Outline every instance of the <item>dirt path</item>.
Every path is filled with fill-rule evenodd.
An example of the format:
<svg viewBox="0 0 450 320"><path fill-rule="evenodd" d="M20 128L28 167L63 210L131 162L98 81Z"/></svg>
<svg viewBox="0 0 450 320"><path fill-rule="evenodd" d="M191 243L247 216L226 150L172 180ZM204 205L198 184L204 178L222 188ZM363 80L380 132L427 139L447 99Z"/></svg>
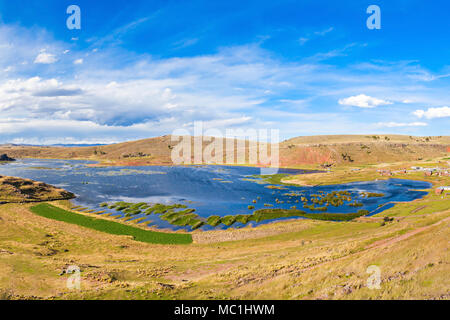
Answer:
<svg viewBox="0 0 450 320"><path fill-rule="evenodd" d="M429 229L440 224L450 220L450 217L446 218L428 226L420 227L416 229L399 236L387 239L380 240L373 243L368 246L365 247L365 250L373 248L378 248L384 246L390 245L409 238L419 233Z"/></svg>

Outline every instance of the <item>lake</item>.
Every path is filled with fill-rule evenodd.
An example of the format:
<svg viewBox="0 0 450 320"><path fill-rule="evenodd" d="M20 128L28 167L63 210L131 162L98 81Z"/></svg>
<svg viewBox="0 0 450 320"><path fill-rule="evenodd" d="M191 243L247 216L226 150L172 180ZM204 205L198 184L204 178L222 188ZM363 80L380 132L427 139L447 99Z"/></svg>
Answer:
<svg viewBox="0 0 450 320"><path fill-rule="evenodd" d="M431 183L420 181L397 179L350 183L337 185L309 187L283 186L284 190L270 189L258 179L251 176L260 174L260 168L251 167L203 165L190 166L102 167L87 167L93 161L26 159L20 159L16 161L0 165L0 175L6 175L32 179L63 188L76 194L77 198L71 201L75 204L101 211L106 209L99 207L100 203L121 201L132 202L165 203L163 204L180 203L196 210L195 213L202 217L244 214L251 214L253 210L249 210L248 205L254 206L254 210L267 208L263 204L271 204L275 208L287 209L294 205L307 212L315 212L303 208L294 202L296 198L286 194L294 192L301 192L308 197L319 192L348 191L353 200L357 199L364 206L356 208L345 205L338 207L329 206L327 213L351 213L361 209L368 210L372 215L394 206L390 203L411 201L425 196L427 192L418 190L431 188ZM189 227L180 227L174 226L153 214L141 223L152 221L154 226L175 230L180 229L190 230ZM306 174L304 170L280 169L278 173ZM382 197L363 197L362 192L384 193ZM226 229L224 225L213 227L206 225L200 229ZM259 223L251 222L252 226L273 221L267 220ZM241 227L238 222L232 227Z"/></svg>

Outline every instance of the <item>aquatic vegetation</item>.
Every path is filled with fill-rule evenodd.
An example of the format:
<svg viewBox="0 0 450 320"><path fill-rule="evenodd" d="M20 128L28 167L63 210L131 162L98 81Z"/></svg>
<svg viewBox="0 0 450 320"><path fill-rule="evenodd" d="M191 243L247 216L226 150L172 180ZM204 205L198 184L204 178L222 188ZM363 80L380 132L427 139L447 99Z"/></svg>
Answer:
<svg viewBox="0 0 450 320"><path fill-rule="evenodd" d="M214 215L207 218L207 224L211 225L211 226L215 227L221 223L221 217L216 215Z"/></svg>
<svg viewBox="0 0 450 320"><path fill-rule="evenodd" d="M312 205L303 205L303 207L308 209L312 211L327 211L327 206L323 207L315 207L315 204L310 204Z"/></svg>
<svg viewBox="0 0 450 320"><path fill-rule="evenodd" d="M238 216L228 215L221 218L221 223L222 223L227 226L230 226L236 222L236 217Z"/></svg>
<svg viewBox="0 0 450 320"><path fill-rule="evenodd" d="M354 202L349 204L350 207L361 207L364 205L360 202L358 202L355 200Z"/></svg>
<svg viewBox="0 0 450 320"><path fill-rule="evenodd" d="M122 203L115 206L115 208L116 211L121 211L127 208L128 208L128 204L124 203Z"/></svg>
<svg viewBox="0 0 450 320"><path fill-rule="evenodd" d="M125 210L123 210L124 213L134 215L140 214L142 211L138 209L135 209L133 210L129 208Z"/></svg>
<svg viewBox="0 0 450 320"><path fill-rule="evenodd" d="M147 215L154 213L155 214L162 214L174 209L182 208L186 208L186 205L181 204L177 204L167 205L157 203L157 204L150 205L144 202L136 203L131 203L120 201L106 206L110 209L115 209L116 211L120 211L128 215L137 215L144 212ZM100 206L104 207L106 203L102 203Z"/></svg>
<svg viewBox="0 0 450 320"><path fill-rule="evenodd" d="M373 197L382 197L386 195L383 193L367 192L363 192L360 194L364 197L370 198Z"/></svg>
<svg viewBox="0 0 450 320"><path fill-rule="evenodd" d="M255 208L253 205L248 205L248 209L251 210Z"/></svg>
<svg viewBox="0 0 450 320"><path fill-rule="evenodd" d="M251 216L249 215L237 215L235 220L237 220L235 221L243 224L247 224L248 223Z"/></svg>
<svg viewBox="0 0 450 320"><path fill-rule="evenodd" d="M183 208L187 208L187 206L182 204L178 204L166 205L158 203L148 207L145 211L146 214L162 214L170 210L175 209Z"/></svg>
<svg viewBox="0 0 450 320"><path fill-rule="evenodd" d="M190 222L189 224L193 230L197 229L204 225L206 223L203 221L199 220L195 221L195 222L191 220L191 224Z"/></svg>
<svg viewBox="0 0 450 320"><path fill-rule="evenodd" d="M266 188L271 189L284 190L288 189L282 186L270 185L266 186L264 187Z"/></svg>
<svg viewBox="0 0 450 320"><path fill-rule="evenodd" d="M205 222L200 219L199 219L197 214L192 213L194 209L189 209L185 210L176 212L170 211L162 215L161 214L161 219L165 220L169 222L174 225L183 226L190 226L193 230L198 228L202 226Z"/></svg>
<svg viewBox="0 0 450 320"><path fill-rule="evenodd" d="M321 205L326 204L327 206L330 205L337 207L344 205L344 201L350 201L352 200L351 195L352 194L347 191L335 191L325 194L326 193L315 194L311 195L310 201L314 204L318 204ZM309 200L305 197L301 197L302 202L307 203Z"/></svg>
<svg viewBox="0 0 450 320"><path fill-rule="evenodd" d="M348 213L344 214L336 213L307 213L301 210L291 209L262 209L254 211L254 215L257 222L258 221L269 219L274 219L282 217L295 217L295 216L308 218L320 220L345 221L349 221L361 216L369 214L369 211L365 210L360 210L355 213ZM254 220L253 216L251 219Z"/></svg>

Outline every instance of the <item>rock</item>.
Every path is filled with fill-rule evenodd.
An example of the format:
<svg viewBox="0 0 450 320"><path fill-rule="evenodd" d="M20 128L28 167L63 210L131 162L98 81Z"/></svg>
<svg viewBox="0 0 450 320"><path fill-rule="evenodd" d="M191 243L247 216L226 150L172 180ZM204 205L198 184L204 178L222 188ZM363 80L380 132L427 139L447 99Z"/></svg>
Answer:
<svg viewBox="0 0 450 320"><path fill-rule="evenodd" d="M15 159L8 157L7 154L3 154L1 155L0 156L0 161L15 161Z"/></svg>
<svg viewBox="0 0 450 320"><path fill-rule="evenodd" d="M351 286L349 285L345 285L343 288L343 293L347 295L351 293L353 292L351 291L353 291Z"/></svg>

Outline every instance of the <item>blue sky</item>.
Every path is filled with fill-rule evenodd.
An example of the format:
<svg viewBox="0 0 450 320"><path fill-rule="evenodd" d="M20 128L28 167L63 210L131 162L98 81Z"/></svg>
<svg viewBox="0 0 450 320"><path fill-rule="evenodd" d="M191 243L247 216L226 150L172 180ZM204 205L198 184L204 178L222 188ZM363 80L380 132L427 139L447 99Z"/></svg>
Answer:
<svg viewBox="0 0 450 320"><path fill-rule="evenodd" d="M0 0L0 142L43 144L62 143L107 143L138 139L171 133L180 128L190 129L195 121L203 121L206 128L279 129L282 139L302 135L395 133L413 135L449 135L450 111L450 4L446 1L334 1L74 1L29 1L19 6L14 1ZM81 8L81 30L69 30L66 26L66 8L73 3ZM377 4L381 10L381 30L369 30L366 25L368 5Z"/></svg>

